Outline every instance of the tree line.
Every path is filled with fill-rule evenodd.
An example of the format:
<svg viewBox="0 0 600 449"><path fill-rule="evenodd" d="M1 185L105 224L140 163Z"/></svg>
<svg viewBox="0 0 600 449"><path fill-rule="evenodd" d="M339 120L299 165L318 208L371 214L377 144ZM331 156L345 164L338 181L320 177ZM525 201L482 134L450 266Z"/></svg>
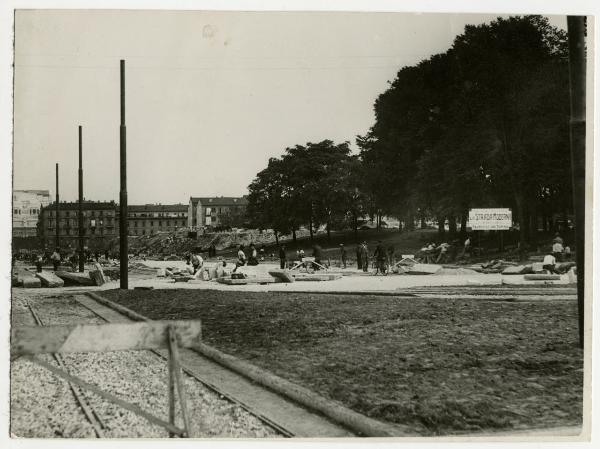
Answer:
<svg viewBox="0 0 600 449"><path fill-rule="evenodd" d="M475 207L510 207L518 224L520 243L525 244L534 239L540 220L544 230L551 230L556 214L567 216L572 210L569 140L569 99L567 34L539 16L499 18L488 24L468 25L445 53L434 55L413 66L403 67L389 86L374 102L375 123L365 134L355 138L360 153L353 155L348 142L337 144L329 140L287 148L281 158L272 158L249 186L248 217L256 227L271 228L281 234L294 233L301 226L307 226L312 234L318 226L325 225L328 230L352 227L356 231L359 220L367 215L380 221L383 215L398 217L408 230L418 221L437 220L442 233L446 222L451 233L466 232L468 210Z"/></svg>

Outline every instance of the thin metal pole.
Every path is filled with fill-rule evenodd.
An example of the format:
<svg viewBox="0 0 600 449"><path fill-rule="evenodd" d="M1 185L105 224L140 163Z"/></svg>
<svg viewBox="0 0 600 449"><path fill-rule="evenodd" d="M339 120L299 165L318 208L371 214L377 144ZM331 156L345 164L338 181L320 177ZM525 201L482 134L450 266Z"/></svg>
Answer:
<svg viewBox="0 0 600 449"><path fill-rule="evenodd" d="M78 171L79 191L78 218L78 227L79 263L79 272L84 272L84 230L83 207L83 179L82 156L82 126L78 126L79 141L79 167Z"/></svg>
<svg viewBox="0 0 600 449"><path fill-rule="evenodd" d="M569 64L571 108L570 131L571 162L572 172L573 198L575 213L575 229L576 251L577 281L579 338L580 347L584 347L584 301L585 225L585 171L586 105L586 60L585 37L585 16L568 16L567 21L569 41Z"/></svg>
<svg viewBox="0 0 600 449"><path fill-rule="evenodd" d="M56 163L56 217L56 227L55 244L55 248L60 248L59 223L60 204L59 189L59 165L60 164Z"/></svg>
<svg viewBox="0 0 600 449"><path fill-rule="evenodd" d="M128 253L127 230L128 219L127 210L127 187L126 154L126 136L125 113L125 61L120 59L120 216L119 220L120 240L120 289L128 289Z"/></svg>

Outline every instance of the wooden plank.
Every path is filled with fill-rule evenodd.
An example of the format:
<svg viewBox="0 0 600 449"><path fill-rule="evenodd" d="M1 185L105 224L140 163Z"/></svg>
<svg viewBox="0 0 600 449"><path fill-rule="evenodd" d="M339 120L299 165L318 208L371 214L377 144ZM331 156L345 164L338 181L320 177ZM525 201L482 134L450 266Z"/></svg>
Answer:
<svg viewBox="0 0 600 449"><path fill-rule="evenodd" d="M168 368L168 411L169 423L175 426L175 383L174 366L172 358L172 355L169 351ZM175 433L169 432L169 437L171 438L175 437Z"/></svg>
<svg viewBox="0 0 600 449"><path fill-rule="evenodd" d="M14 355L51 353L90 352L153 349L168 347L168 326L174 326L178 337L178 344L182 347L191 347L201 342L201 321L154 321L148 322L127 324L121 323L94 325L38 326L26 326L12 328L11 351Z"/></svg>
<svg viewBox="0 0 600 449"><path fill-rule="evenodd" d="M83 411L94 430L98 438L105 438L101 427L103 424L98 417L89 406L86 401L82 390L76 385L71 382L68 382L70 388ZM43 326L44 324L33 306L26 300L26 302L34 318L38 325ZM64 371L68 373L63 360L60 354L53 354L53 355L59 367Z"/></svg>
<svg viewBox="0 0 600 449"><path fill-rule="evenodd" d="M168 330L169 344L169 356L170 372L172 372L177 389L180 406L184 423L184 428L187 437L194 437L191 433L191 427L189 419L189 415L187 405L187 398L185 390L185 387L180 365L180 358L175 327L169 326Z"/></svg>

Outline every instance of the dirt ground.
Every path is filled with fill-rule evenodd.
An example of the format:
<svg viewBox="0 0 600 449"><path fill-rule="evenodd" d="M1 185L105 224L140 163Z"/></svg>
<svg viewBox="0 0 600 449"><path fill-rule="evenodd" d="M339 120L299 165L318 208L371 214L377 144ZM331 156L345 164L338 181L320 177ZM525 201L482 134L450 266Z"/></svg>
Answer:
<svg viewBox="0 0 600 449"><path fill-rule="evenodd" d="M112 291L101 294L153 319L201 319L206 343L311 389L373 418L408 425L425 435L444 435L483 431L506 430L580 425L582 417L583 354L577 345L577 309L575 301L506 302L471 299L449 300L371 296L236 292L194 290Z"/></svg>

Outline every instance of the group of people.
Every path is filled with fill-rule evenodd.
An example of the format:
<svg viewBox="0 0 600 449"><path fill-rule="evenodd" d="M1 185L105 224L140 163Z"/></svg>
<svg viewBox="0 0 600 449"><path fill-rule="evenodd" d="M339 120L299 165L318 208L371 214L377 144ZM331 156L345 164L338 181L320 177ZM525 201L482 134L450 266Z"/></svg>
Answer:
<svg viewBox="0 0 600 449"><path fill-rule="evenodd" d="M31 259L30 260L36 267L36 272L42 272L42 267L47 263L52 264L54 271L59 271L61 265L69 265L71 269L76 270L79 264L79 252L74 250L70 249L68 253L57 247L51 252L46 250L43 255L35 252L30 255ZM100 262L101 256L99 251L92 252L89 250L84 250L84 261L87 263L96 262ZM108 262L114 257L107 249L104 253L104 260ZM13 255L13 265L17 257Z"/></svg>
<svg viewBox="0 0 600 449"><path fill-rule="evenodd" d="M569 246L565 246L564 241L560 236L559 233L556 233L552 243L551 253L544 256L543 262L543 268L553 274L559 274L566 269L576 265L573 263L569 264L565 264L562 262L569 262L571 258L571 250Z"/></svg>
<svg viewBox="0 0 600 449"><path fill-rule="evenodd" d="M238 267L247 265L250 266L255 266L259 264L259 251L257 251L256 247L252 242L248 248L248 255L246 254L244 245L239 245L237 255L237 259L235 269L234 267L233 272L237 272L236 271ZM264 245L260 251L260 257L264 262Z"/></svg>
<svg viewBox="0 0 600 449"><path fill-rule="evenodd" d="M312 249L312 256L315 262L311 264L313 268L318 271L323 266L323 251L319 244L315 244ZM280 268L284 269L288 267L288 258L285 244L281 244L279 247L279 252ZM301 263L305 261L306 255L304 249L296 249L295 258L290 261L294 262Z"/></svg>
<svg viewBox="0 0 600 449"><path fill-rule="evenodd" d="M455 257L456 243L452 245L446 242L443 242L438 245L434 242L430 242L421 248L417 256L417 260L427 264L434 263L443 263L449 261ZM465 242L465 249L462 255L466 254L470 245L470 237Z"/></svg>
<svg viewBox="0 0 600 449"><path fill-rule="evenodd" d="M372 255L372 259L375 270L375 274L387 274L392 268L395 263L395 248L391 243L385 247L380 239L379 240ZM366 241L364 241L356 247L356 252L357 268L364 272L368 272L369 266L369 262L371 258L369 248ZM346 251L342 243L340 246L342 257L342 264L345 269L347 257Z"/></svg>

